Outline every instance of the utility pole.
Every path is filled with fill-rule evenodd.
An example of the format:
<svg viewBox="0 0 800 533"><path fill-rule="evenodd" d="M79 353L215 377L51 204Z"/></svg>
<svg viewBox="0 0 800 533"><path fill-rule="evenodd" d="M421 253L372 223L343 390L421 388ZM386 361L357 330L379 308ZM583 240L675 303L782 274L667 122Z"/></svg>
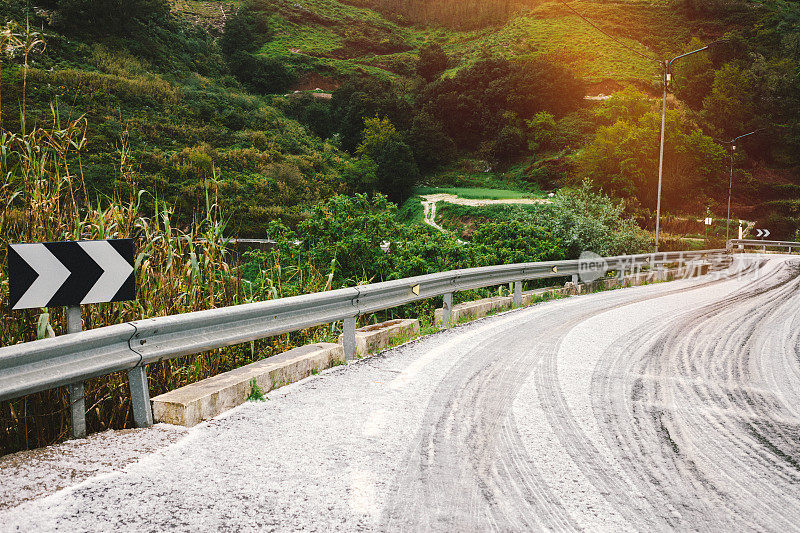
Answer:
<svg viewBox="0 0 800 533"><path fill-rule="evenodd" d="M665 140L666 112L666 103L669 84L672 76L671 72L673 63L682 58L707 50L713 46L727 40L723 39L711 43L706 46L663 62L662 66L663 70L663 83L664 81L662 104L662 118L660 144L657 202L655 241L655 253L659 252L660 226L661 197L663 174L664 148Z"/></svg>

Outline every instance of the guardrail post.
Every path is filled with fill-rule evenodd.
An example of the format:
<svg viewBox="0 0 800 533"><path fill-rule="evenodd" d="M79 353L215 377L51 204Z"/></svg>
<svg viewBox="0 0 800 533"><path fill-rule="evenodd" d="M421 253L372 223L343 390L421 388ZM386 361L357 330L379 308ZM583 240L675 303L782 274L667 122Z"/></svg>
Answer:
<svg viewBox="0 0 800 533"><path fill-rule="evenodd" d="M136 427L142 428L153 426L153 417L146 371L145 366L138 366L128 371L128 377L132 403L133 416Z"/></svg>
<svg viewBox="0 0 800 533"><path fill-rule="evenodd" d="M514 306L519 308L522 304L522 281L515 281L514 284Z"/></svg>
<svg viewBox="0 0 800 533"><path fill-rule="evenodd" d="M443 303L442 326L444 328L448 328L451 326L451 322L453 303L453 293L447 293L443 295Z"/></svg>
<svg viewBox="0 0 800 533"><path fill-rule="evenodd" d="M579 275L577 274L573 274L571 278L571 281L574 287L575 293L577 294L581 294L581 289L579 279Z"/></svg>
<svg viewBox="0 0 800 533"><path fill-rule="evenodd" d="M349 317L344 319L343 324L343 332L342 341L345 358L348 361L355 359L355 339L356 317Z"/></svg>
<svg viewBox="0 0 800 533"><path fill-rule="evenodd" d="M72 437L77 439L86 437L87 433L86 425L85 394L83 382L69 384L70 410ZM82 329L81 307L79 306L70 306L66 308L67 328L67 333L79 333Z"/></svg>

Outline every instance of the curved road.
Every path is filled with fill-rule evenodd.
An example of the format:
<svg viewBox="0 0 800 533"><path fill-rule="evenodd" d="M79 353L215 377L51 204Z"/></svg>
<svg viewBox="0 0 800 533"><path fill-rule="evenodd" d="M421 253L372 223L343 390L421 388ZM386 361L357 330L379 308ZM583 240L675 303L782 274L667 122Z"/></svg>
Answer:
<svg viewBox="0 0 800 533"><path fill-rule="evenodd" d="M747 275L678 281L554 301L479 321L320 375L269 394L269 401L248 404L190 431L184 439L117 472L93 478L74 487L0 513L1 530L215 530L404 531L655 530L800 531L800 261L772 256Z"/></svg>

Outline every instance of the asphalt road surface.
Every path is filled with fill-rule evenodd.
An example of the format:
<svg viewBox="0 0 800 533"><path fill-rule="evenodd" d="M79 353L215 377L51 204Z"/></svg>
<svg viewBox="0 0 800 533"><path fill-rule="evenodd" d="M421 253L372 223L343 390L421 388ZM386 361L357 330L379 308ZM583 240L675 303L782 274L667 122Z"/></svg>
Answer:
<svg viewBox="0 0 800 533"><path fill-rule="evenodd" d="M746 275L679 281L563 299L500 315L435 335L375 357L332 370L269 394L268 401L248 404L189 431L181 440L116 472L91 478L73 487L0 513L0 531L64 530L160 531L164 530L453 531L608 530L800 531L800 261L772 256Z"/></svg>

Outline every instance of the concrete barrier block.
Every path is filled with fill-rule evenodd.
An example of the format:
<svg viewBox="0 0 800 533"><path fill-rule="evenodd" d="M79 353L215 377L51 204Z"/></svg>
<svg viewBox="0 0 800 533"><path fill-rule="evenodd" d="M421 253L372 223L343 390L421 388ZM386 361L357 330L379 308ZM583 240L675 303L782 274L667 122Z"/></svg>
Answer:
<svg viewBox="0 0 800 533"><path fill-rule="evenodd" d="M389 346L391 341L399 337L412 337L418 334L420 330L419 319L397 319L356 329L355 335L356 347L356 353L363 356L375 353ZM339 344L343 343L341 334L339 337Z"/></svg>
<svg viewBox="0 0 800 533"><path fill-rule="evenodd" d="M513 308L513 296L503 297L498 296L462 303L454 306L451 316L452 323L456 324L487 316L492 312L505 310ZM438 325L442 323L443 309L440 308L435 310L435 321Z"/></svg>
<svg viewBox="0 0 800 533"><path fill-rule="evenodd" d="M166 393L151 400L155 421L190 427L220 414L245 402L251 390L251 382L254 378L261 391L267 392L275 387L298 381L345 359L341 345L329 343L320 343L299 347L283 353Z"/></svg>

